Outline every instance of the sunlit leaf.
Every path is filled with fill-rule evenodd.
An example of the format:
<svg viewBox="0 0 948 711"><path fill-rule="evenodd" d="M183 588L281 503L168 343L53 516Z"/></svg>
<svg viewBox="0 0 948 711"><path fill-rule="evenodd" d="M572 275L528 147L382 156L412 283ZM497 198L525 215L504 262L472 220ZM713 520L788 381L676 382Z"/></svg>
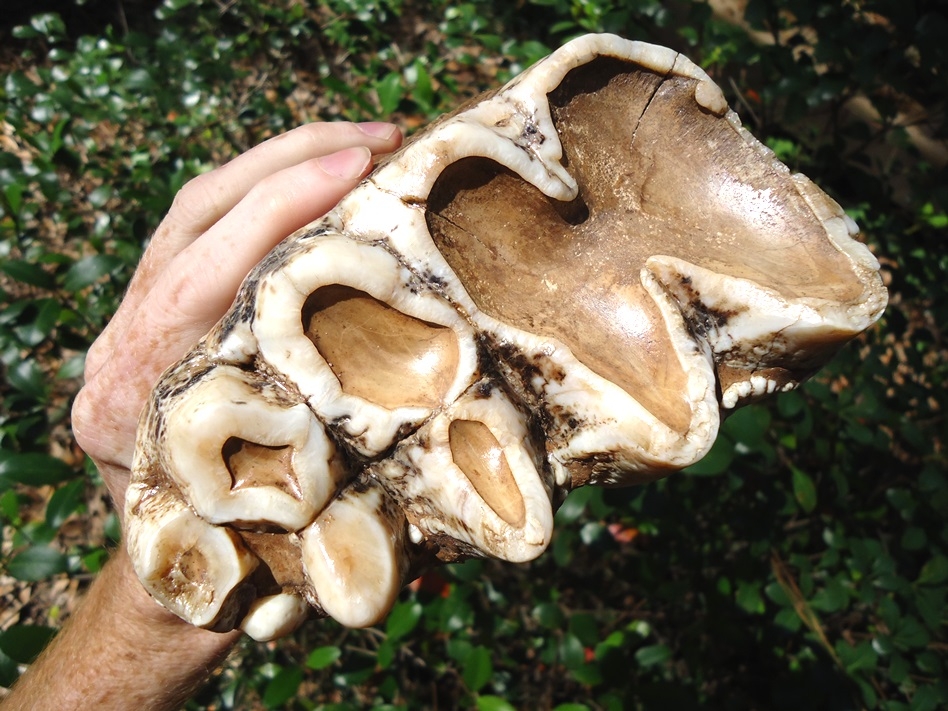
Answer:
<svg viewBox="0 0 948 711"><path fill-rule="evenodd" d="M83 258L72 265L66 274L63 286L67 291L73 292L78 291L94 283L122 264L121 259L115 255L99 254Z"/></svg>

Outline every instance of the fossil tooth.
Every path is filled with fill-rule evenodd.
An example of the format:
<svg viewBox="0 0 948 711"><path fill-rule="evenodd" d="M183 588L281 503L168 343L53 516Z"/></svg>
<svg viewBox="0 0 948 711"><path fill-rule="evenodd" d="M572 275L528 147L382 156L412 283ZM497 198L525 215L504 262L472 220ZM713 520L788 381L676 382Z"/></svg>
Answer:
<svg viewBox="0 0 948 711"><path fill-rule="evenodd" d="M324 432L321 423L305 405L292 403L278 390L234 367L222 366L212 371L169 403L165 424L165 469L198 514L209 523L229 523L250 528L275 526L292 531L306 526L335 492L341 481L341 473L333 461L335 448Z"/></svg>
<svg viewBox="0 0 948 711"><path fill-rule="evenodd" d="M477 551L507 560L519 562L533 559L547 547L552 531L551 491L537 471L537 457L531 446L525 418L498 388L491 388L489 382L480 382L395 451L392 457L373 469L381 483L402 506L411 522L425 536L448 537Z"/></svg>
<svg viewBox="0 0 948 711"><path fill-rule="evenodd" d="M444 300L379 246L356 243L339 234L323 233L288 245L272 260L280 264L260 280L256 295L256 313L251 326L263 358L297 387L314 411L327 422L342 422L341 433L353 447L370 457L391 446L399 429L416 426L435 409L455 398L470 383L476 368L476 351L470 326Z"/></svg>
<svg viewBox="0 0 948 711"><path fill-rule="evenodd" d="M406 579L428 564L480 555L521 562L539 556L551 541L554 506L580 484L627 485L653 480L696 462L711 448L722 418L735 407L797 386L882 314L887 298L877 263L840 206L805 177L793 174L741 126L719 89L700 68L670 49L605 35L587 35L567 44L497 91L487 93L414 136L324 217L285 239L251 272L225 318L157 386L140 425L127 514L130 552L148 590L182 618L217 629L240 626L256 639L272 639L293 630L310 608L349 626L366 626L382 620Z"/></svg>
<svg viewBox="0 0 948 711"><path fill-rule="evenodd" d="M140 485L132 484L127 493L128 512L132 515L127 524L127 546L137 574L148 591L168 609L197 626L227 630L233 628L243 606L254 591L243 584L256 567L258 561L244 546L238 535L229 528L213 525L194 514L187 505L168 490L151 491Z"/></svg>
<svg viewBox="0 0 948 711"><path fill-rule="evenodd" d="M342 624L352 627L371 626L385 617L404 583L408 568L405 540L406 523L399 512L395 511L380 487L369 485L349 489L331 504L315 522L301 533L303 565L324 611Z"/></svg>
<svg viewBox="0 0 948 711"><path fill-rule="evenodd" d="M247 614L240 623L240 627L244 632L257 641L269 641L285 636L296 629L309 615L310 606L302 597L289 593L282 593L256 599L252 604Z"/></svg>

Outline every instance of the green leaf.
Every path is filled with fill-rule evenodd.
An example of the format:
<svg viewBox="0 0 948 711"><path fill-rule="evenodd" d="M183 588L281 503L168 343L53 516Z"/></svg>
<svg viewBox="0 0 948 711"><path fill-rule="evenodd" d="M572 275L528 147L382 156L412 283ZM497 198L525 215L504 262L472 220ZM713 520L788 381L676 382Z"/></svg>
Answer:
<svg viewBox="0 0 948 711"><path fill-rule="evenodd" d="M125 87L132 91L146 93L154 92L157 86L155 81L147 69L143 68L139 68L128 72L125 77L124 82Z"/></svg>
<svg viewBox="0 0 948 711"><path fill-rule="evenodd" d="M452 564L446 568L456 579L465 582L471 582L480 578L483 573L483 561L478 559L471 559L460 563Z"/></svg>
<svg viewBox="0 0 948 711"><path fill-rule="evenodd" d="M32 39L40 36L40 33L32 27L27 25L18 25L13 27L12 32L12 36L18 39Z"/></svg>
<svg viewBox="0 0 948 711"><path fill-rule="evenodd" d="M395 643L389 639L385 639L379 645L376 654L376 659L378 668L383 670L389 668L394 661L396 652Z"/></svg>
<svg viewBox="0 0 948 711"><path fill-rule="evenodd" d="M845 608L849 599L848 591L843 583L837 578L833 578L827 582L827 584L814 595L810 603L813 608L820 611L829 613L836 612Z"/></svg>
<svg viewBox="0 0 948 711"><path fill-rule="evenodd" d="M66 33L65 25L59 14L54 12L48 12L32 16L30 23L35 30L49 39L54 40L64 37Z"/></svg>
<svg viewBox="0 0 948 711"><path fill-rule="evenodd" d="M99 548L89 553L82 557L82 564L84 569L93 574L100 572L103 566L109 557L109 553L107 549L103 548Z"/></svg>
<svg viewBox="0 0 948 711"><path fill-rule="evenodd" d="M0 634L0 651L16 662L23 664L30 664L46 646L57 632L55 628L44 626L18 624L12 626Z"/></svg>
<svg viewBox="0 0 948 711"><path fill-rule="evenodd" d="M68 380L81 377L85 367L86 353L81 353L70 358L63 363L56 375L57 379Z"/></svg>
<svg viewBox="0 0 948 711"><path fill-rule="evenodd" d="M43 299L33 303L37 310L36 316L32 320L17 327L16 332L20 340L27 346L34 347L47 338L58 324L63 309L59 301L55 299Z"/></svg>
<svg viewBox="0 0 948 711"><path fill-rule="evenodd" d="M817 490L811 477L800 469L793 467L792 472L793 489L795 498L805 512L810 513L815 509L817 502Z"/></svg>
<svg viewBox="0 0 948 711"><path fill-rule="evenodd" d="M597 623L597 619L594 615L587 613L575 613L570 617L569 624L569 631L576 635L583 645L591 647L599 642L599 627Z"/></svg>
<svg viewBox="0 0 948 711"><path fill-rule="evenodd" d="M565 618L559 606L555 603L547 602L536 605L533 609L532 615L535 620L544 628L549 630L562 628Z"/></svg>
<svg viewBox="0 0 948 711"><path fill-rule="evenodd" d="M67 556L61 552L47 546L38 546L28 548L17 555L9 562L7 572L15 578L19 580L34 582L46 579L54 575L68 571Z"/></svg>
<svg viewBox="0 0 948 711"><path fill-rule="evenodd" d="M914 551L921 550L927 545L927 537L923 529L915 526L910 526L904 532L901 540L901 544L904 549Z"/></svg>
<svg viewBox="0 0 948 711"><path fill-rule="evenodd" d="M934 555L923 567L916 582L921 585L935 585L943 583L948 579L948 557L941 555Z"/></svg>
<svg viewBox="0 0 948 711"><path fill-rule="evenodd" d="M394 606L387 619L386 624L386 632L390 640L394 641L403 637L412 631L417 625L421 617L423 610L421 604L416 601L407 601Z"/></svg>
<svg viewBox="0 0 948 711"><path fill-rule="evenodd" d="M446 650L449 657L462 665L464 664L471 653L473 646L469 641L455 637L449 637L446 643Z"/></svg>
<svg viewBox="0 0 948 711"><path fill-rule="evenodd" d="M434 99L434 91L430 75L426 67L420 60L416 60L413 65L415 75L413 85L412 98L424 111L429 112L435 108Z"/></svg>
<svg viewBox="0 0 948 711"><path fill-rule="evenodd" d="M649 667L664 663L672 658L672 651L666 644L659 644L643 647L636 651L635 658L640 667Z"/></svg>
<svg viewBox="0 0 948 711"><path fill-rule="evenodd" d="M7 382L21 392L37 400L44 401L47 395L47 386L45 373L36 360L30 358L21 361L7 371Z"/></svg>
<svg viewBox="0 0 948 711"><path fill-rule="evenodd" d="M878 654L873 650L871 642L865 641L854 647L842 640L839 640L836 645L836 651L847 673L852 674L861 671L870 671L874 670L878 662Z"/></svg>
<svg viewBox="0 0 948 711"><path fill-rule="evenodd" d="M749 451L756 452L764 448L765 444L766 434L770 426L771 418L770 412L765 407L758 405L750 405L736 411L726 421L723 429L737 442L746 447Z"/></svg>
<svg viewBox="0 0 948 711"><path fill-rule="evenodd" d="M54 285L54 280L51 274L46 271L40 266L36 264L22 260L5 260L0 266L0 269L11 278L26 284L43 288L52 288Z"/></svg>
<svg viewBox="0 0 948 711"><path fill-rule="evenodd" d="M10 523L16 526L20 520L20 513L19 508L20 502L20 498L16 491L12 490L5 491L0 498L0 516L2 516L5 522Z"/></svg>
<svg viewBox="0 0 948 711"><path fill-rule="evenodd" d="M12 215L16 217L19 213L22 205L22 197L24 190L23 184L19 183L11 183L5 187L4 194L8 206Z"/></svg>
<svg viewBox="0 0 948 711"><path fill-rule="evenodd" d="M0 461L0 481L7 480L31 486L55 485L75 476L78 473L61 460L53 456L37 453L11 454Z"/></svg>
<svg viewBox="0 0 948 711"><path fill-rule="evenodd" d="M333 664L340 658L342 653L340 648L336 646L323 646L312 651L309 655L306 662L306 666L311 669L318 670L323 669Z"/></svg>
<svg viewBox="0 0 948 711"><path fill-rule="evenodd" d="M57 529L74 513L80 508L83 502L83 496L85 489L85 479L79 478L55 490L48 503L46 510L46 523L51 527Z"/></svg>
<svg viewBox="0 0 948 711"><path fill-rule="evenodd" d="M390 72L381 80L376 85L376 91L379 99L380 109L380 114L387 117L394 113L397 109L403 95L402 80L401 75L395 72Z"/></svg>
<svg viewBox="0 0 948 711"><path fill-rule="evenodd" d="M696 476L715 476L726 472L732 464L734 457L734 446L728 437L719 436L712 446L707 455L696 463L684 469L684 473Z"/></svg>
<svg viewBox="0 0 948 711"><path fill-rule="evenodd" d="M584 487L571 491L555 515L555 521L558 526L563 526L579 519L583 514L589 501L593 495L594 491L594 487Z"/></svg>
<svg viewBox="0 0 948 711"><path fill-rule="evenodd" d="M765 610L765 604L761 596L760 583L757 581L739 581L737 591L735 596L735 600L739 606L749 613L754 614L762 614Z"/></svg>
<svg viewBox="0 0 948 711"><path fill-rule="evenodd" d="M11 658L0 649L0 685L8 688L12 686L19 676L18 664L15 660Z"/></svg>
<svg viewBox="0 0 948 711"><path fill-rule="evenodd" d="M516 711L516 708L504 699L498 696L486 695L478 697L476 702L478 711Z"/></svg>
<svg viewBox="0 0 948 711"><path fill-rule="evenodd" d="M100 254L86 257L74 263L66 273L63 288L70 292L76 292L94 283L111 272L122 264L122 260L114 255Z"/></svg>
<svg viewBox="0 0 948 711"><path fill-rule="evenodd" d="M893 643L899 648L905 650L916 648L921 648L928 644L931 638L928 632L916 618L911 616L904 616L900 622L898 629L893 633L892 638Z"/></svg>
<svg viewBox="0 0 948 711"><path fill-rule="evenodd" d="M298 667L284 667L268 682L263 695L263 703L268 708L276 708L282 706L296 695L303 678L303 670Z"/></svg>
<svg viewBox="0 0 948 711"><path fill-rule="evenodd" d="M563 636L559 646L559 656L564 665L569 669L574 670L580 668L586 663L584 646L580 640L575 634L568 633Z"/></svg>
<svg viewBox="0 0 948 711"><path fill-rule="evenodd" d="M465 683L471 691L476 692L489 682L493 674L492 660L490 650L483 646L476 646L472 648L465 661L462 675Z"/></svg>
<svg viewBox="0 0 948 711"><path fill-rule="evenodd" d="M932 587L926 586L917 588L915 598L916 608L926 626L933 631L938 630L942 623L942 617L946 608L946 587Z"/></svg>
<svg viewBox="0 0 948 711"><path fill-rule="evenodd" d="M611 649L617 649L622 647L625 643L625 634L621 631L614 631L604 640L598 643L595 648L595 657L600 660L606 656Z"/></svg>

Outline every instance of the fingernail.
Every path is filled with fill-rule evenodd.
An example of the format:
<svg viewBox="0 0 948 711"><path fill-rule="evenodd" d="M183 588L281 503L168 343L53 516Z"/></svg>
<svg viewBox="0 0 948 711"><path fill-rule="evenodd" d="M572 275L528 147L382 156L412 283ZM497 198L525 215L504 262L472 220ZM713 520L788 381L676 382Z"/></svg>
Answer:
<svg viewBox="0 0 948 711"><path fill-rule="evenodd" d="M352 180L362 176L371 161L372 155L368 148L362 146L345 149L320 158L317 161L320 167L327 173L339 179L346 180Z"/></svg>
<svg viewBox="0 0 948 711"><path fill-rule="evenodd" d="M387 140L391 138L396 132L399 129L394 125L390 123L380 122L365 122L356 124L360 131L370 136Z"/></svg>

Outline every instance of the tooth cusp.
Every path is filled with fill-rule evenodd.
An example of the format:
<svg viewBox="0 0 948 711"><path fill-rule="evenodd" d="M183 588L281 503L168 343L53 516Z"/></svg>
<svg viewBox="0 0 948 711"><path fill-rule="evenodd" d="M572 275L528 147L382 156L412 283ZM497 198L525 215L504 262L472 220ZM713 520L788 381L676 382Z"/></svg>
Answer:
<svg viewBox="0 0 948 711"><path fill-rule="evenodd" d="M297 594L281 593L259 598L252 603L246 615L240 623L240 628L253 639L260 642L266 642L283 637L292 632L309 616L310 605Z"/></svg>
<svg viewBox="0 0 948 711"><path fill-rule="evenodd" d="M312 409L327 422L341 422L339 432L363 455L374 456L392 445L397 432L414 428L445 402L450 402L470 382L477 367L476 352L470 327L449 304L420 281L382 246L363 243L333 234L324 234L298 248L291 259L259 281L253 330L263 358L297 387Z"/></svg>
<svg viewBox="0 0 948 711"><path fill-rule="evenodd" d="M304 404L294 404L279 390L234 367L220 366L180 395L165 417L165 438L164 462L169 475L201 517L210 522L276 526L288 530L296 530L308 524L341 484L338 468L332 464L335 450L318 420Z"/></svg>
<svg viewBox="0 0 948 711"><path fill-rule="evenodd" d="M301 550L305 572L315 590L322 610L342 624L351 627L366 627L379 622L391 609L404 582L408 566L407 562L404 519L394 512L380 487L370 485L366 488L349 489L341 496L332 502L314 523L301 532Z"/></svg>
<svg viewBox="0 0 948 711"><path fill-rule="evenodd" d="M520 562L533 559L546 549L552 532L551 487L538 472L537 459L523 416L500 390L481 381L456 401L452 407L436 417L412 439L406 440L394 455L394 462L376 468L380 480L402 505L412 521L426 537L446 536L485 554L511 561Z"/></svg>
<svg viewBox="0 0 948 711"><path fill-rule="evenodd" d="M255 594L244 583L257 566L258 560L245 547L237 535L227 528L212 525L199 517L169 490L150 491L138 485L131 485L127 497L128 514L127 545L137 574L145 587L159 602L173 613L199 627L232 629L243 607Z"/></svg>

